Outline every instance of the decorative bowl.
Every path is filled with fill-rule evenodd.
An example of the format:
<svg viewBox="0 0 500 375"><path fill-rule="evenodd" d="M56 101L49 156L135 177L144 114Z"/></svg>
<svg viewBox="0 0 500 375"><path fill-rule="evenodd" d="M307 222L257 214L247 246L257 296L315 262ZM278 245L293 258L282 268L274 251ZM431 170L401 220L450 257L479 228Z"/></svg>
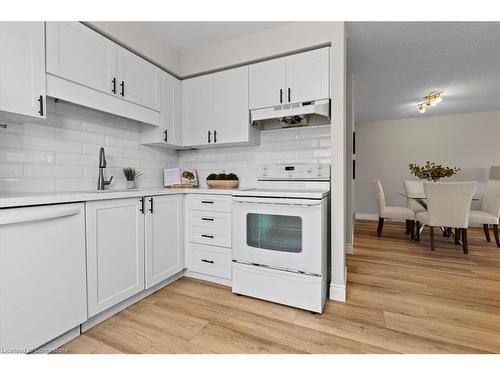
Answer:
<svg viewBox="0 0 500 375"><path fill-rule="evenodd" d="M218 189L232 189L237 188L239 184L239 180L206 180L206 182L209 188Z"/></svg>

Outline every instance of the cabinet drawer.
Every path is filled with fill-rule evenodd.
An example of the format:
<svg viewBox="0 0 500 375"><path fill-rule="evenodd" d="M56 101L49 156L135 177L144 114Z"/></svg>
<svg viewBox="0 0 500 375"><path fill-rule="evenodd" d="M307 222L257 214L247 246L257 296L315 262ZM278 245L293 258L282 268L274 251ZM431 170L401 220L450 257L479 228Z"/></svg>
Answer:
<svg viewBox="0 0 500 375"><path fill-rule="evenodd" d="M207 212L196 210L189 210L187 214L187 223L189 227L198 227L206 229L225 229L230 232L231 230L231 213L219 212Z"/></svg>
<svg viewBox="0 0 500 375"><path fill-rule="evenodd" d="M220 212L231 212L232 202L232 198L231 196L203 194L195 194L191 195L188 195L186 201L186 206L188 210L202 210Z"/></svg>
<svg viewBox="0 0 500 375"><path fill-rule="evenodd" d="M192 271L214 276L231 279L231 250L229 249L218 248L210 246L193 244L189 244L187 248L187 261L188 269Z"/></svg>
<svg viewBox="0 0 500 375"><path fill-rule="evenodd" d="M187 237L189 242L201 244L205 244L214 246L218 246L230 248L231 246L231 233L230 228L219 229L217 228L207 228L193 227L189 226L188 229L188 233Z"/></svg>

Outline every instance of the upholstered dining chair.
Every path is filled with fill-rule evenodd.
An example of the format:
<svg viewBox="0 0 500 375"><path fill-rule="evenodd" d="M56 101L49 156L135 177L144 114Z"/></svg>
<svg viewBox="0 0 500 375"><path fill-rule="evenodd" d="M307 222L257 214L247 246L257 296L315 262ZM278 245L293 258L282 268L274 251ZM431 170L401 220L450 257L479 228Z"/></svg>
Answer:
<svg viewBox="0 0 500 375"><path fill-rule="evenodd" d="M488 181L486 191L482 201L481 210L471 210L469 220L469 224L482 224L485 235L487 241L490 242L489 225L492 226L497 247L500 247L500 242L498 229L500 213L500 181L493 181Z"/></svg>
<svg viewBox="0 0 500 375"><path fill-rule="evenodd" d="M381 182L377 180L372 181L372 185L376 195L377 207L378 207L379 219L377 229L377 234L380 238L383 229L384 219L407 220L410 222L410 228L407 227L407 231L409 229L411 238L413 241L414 237L415 217L415 213L410 209L406 207L392 206L386 206L385 196Z"/></svg>
<svg viewBox="0 0 500 375"><path fill-rule="evenodd" d="M408 197L426 197L423 189L423 181L405 180L404 185L405 192ZM425 211L425 208L419 203L415 199L407 198L407 207L412 210L415 214ZM410 226L410 222L411 221L407 220L407 231L409 234Z"/></svg>
<svg viewBox="0 0 500 375"><path fill-rule="evenodd" d="M427 201L427 211L416 214L416 238L420 241L420 224L429 225L431 251L435 249L434 238L434 227L445 227L455 228L455 242L457 245L461 236L462 240L464 254L468 254L467 230L469 222L470 210L473 195L475 191L477 183L473 181L469 182L449 182L445 183L437 182L424 182L424 191Z"/></svg>

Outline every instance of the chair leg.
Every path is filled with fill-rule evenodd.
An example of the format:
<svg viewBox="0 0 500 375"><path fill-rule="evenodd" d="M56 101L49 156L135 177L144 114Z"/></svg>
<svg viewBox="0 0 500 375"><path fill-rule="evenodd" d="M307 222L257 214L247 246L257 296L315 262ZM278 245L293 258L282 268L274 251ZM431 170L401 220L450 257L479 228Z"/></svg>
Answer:
<svg viewBox="0 0 500 375"><path fill-rule="evenodd" d="M493 224L493 231L495 239L498 248L499 247L500 249L500 241L499 237L498 224Z"/></svg>
<svg viewBox="0 0 500 375"><path fill-rule="evenodd" d="M455 245L460 245L460 236L461 232L460 228L455 228Z"/></svg>
<svg viewBox="0 0 500 375"><path fill-rule="evenodd" d="M467 234L467 230L466 228L462 228L461 231L462 235L462 239L463 249L464 254L468 254L468 247Z"/></svg>
<svg viewBox="0 0 500 375"><path fill-rule="evenodd" d="M410 234L410 223L409 225L410 220L406 220L406 234Z"/></svg>
<svg viewBox="0 0 500 375"><path fill-rule="evenodd" d="M410 235L411 241L414 241L415 237L415 222L414 220L410 220L409 227L410 225Z"/></svg>
<svg viewBox="0 0 500 375"><path fill-rule="evenodd" d="M429 226L430 242L432 252L433 251L435 250L434 235L434 228L433 226Z"/></svg>
<svg viewBox="0 0 500 375"><path fill-rule="evenodd" d="M418 221L416 221L415 236L415 241L420 241L420 222Z"/></svg>
<svg viewBox="0 0 500 375"><path fill-rule="evenodd" d="M491 240L489 232L489 228L488 224L483 224L483 228L486 240L488 241L486 242L491 242Z"/></svg>
<svg viewBox="0 0 500 375"><path fill-rule="evenodd" d="M380 237L382 233L384 221L384 218L380 217L379 218L377 230L377 236Z"/></svg>

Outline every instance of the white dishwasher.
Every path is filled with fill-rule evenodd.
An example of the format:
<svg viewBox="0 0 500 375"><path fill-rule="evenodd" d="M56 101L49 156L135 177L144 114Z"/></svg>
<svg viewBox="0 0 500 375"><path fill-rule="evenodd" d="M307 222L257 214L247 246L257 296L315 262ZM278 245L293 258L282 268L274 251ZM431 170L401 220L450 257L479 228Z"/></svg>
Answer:
<svg viewBox="0 0 500 375"><path fill-rule="evenodd" d="M76 327L87 319L86 299L85 236L84 203L75 203L29 207L0 209L0 350L5 353L29 352Z"/></svg>

